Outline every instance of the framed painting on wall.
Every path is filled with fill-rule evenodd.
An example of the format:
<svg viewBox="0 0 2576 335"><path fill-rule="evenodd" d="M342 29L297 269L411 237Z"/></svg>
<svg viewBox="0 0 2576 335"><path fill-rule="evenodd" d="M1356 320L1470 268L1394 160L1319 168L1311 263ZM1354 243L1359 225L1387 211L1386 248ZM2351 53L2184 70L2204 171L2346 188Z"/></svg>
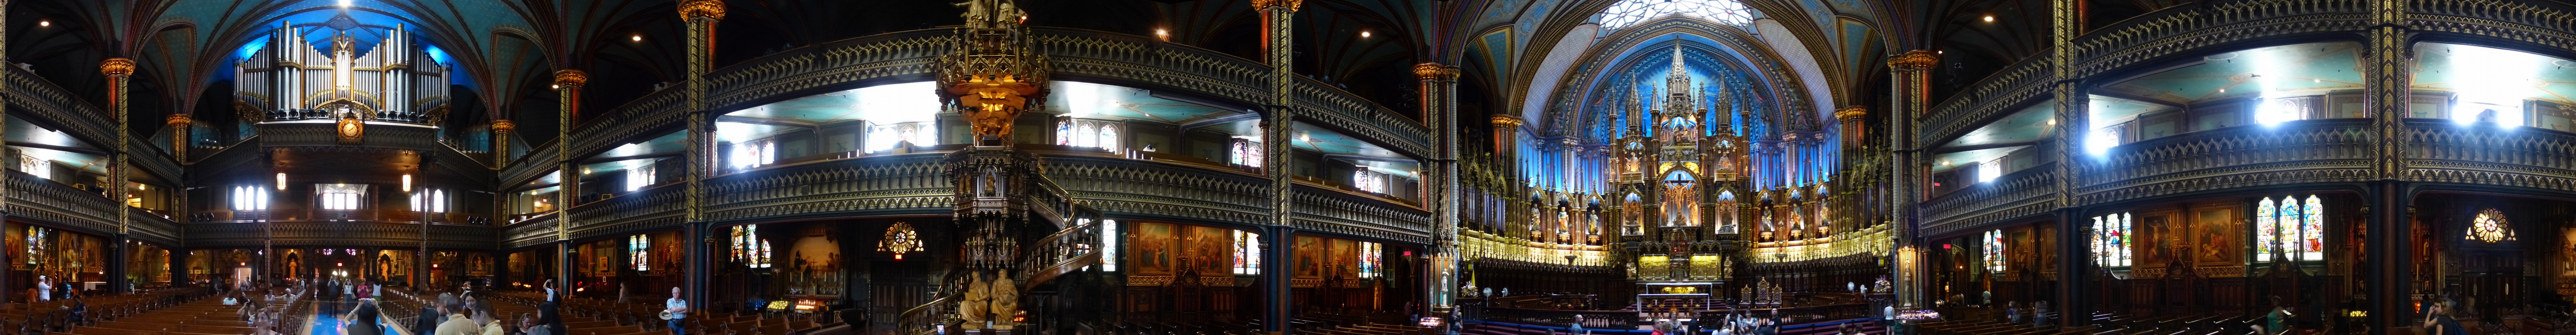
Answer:
<svg viewBox="0 0 2576 335"><path fill-rule="evenodd" d="M1130 245L1134 246L1130 254L1135 275L1171 274L1174 249L1175 225L1158 223L1142 223L1138 224Z"/></svg>
<svg viewBox="0 0 2576 335"><path fill-rule="evenodd" d="M1187 254L1193 259L1192 263L1185 266L1193 266L1201 275L1216 275L1227 274L1232 260L1229 247L1231 241L1226 229L1212 227L1190 226L1186 235L1183 239Z"/></svg>
<svg viewBox="0 0 2576 335"><path fill-rule="evenodd" d="M1323 247L1321 238L1308 236L1296 236L1293 249L1295 257L1294 270L1295 276L1300 279L1318 279L1322 278Z"/></svg>
<svg viewBox="0 0 2576 335"><path fill-rule="evenodd" d="M2203 268L2216 267L2239 266L2243 264L2245 241L2245 219L2239 213L2235 206L2197 208L2193 226L2191 245L2196 263ZM2233 276L2242 276L2240 268L2235 274L2202 272L2203 275L2216 277Z"/></svg>

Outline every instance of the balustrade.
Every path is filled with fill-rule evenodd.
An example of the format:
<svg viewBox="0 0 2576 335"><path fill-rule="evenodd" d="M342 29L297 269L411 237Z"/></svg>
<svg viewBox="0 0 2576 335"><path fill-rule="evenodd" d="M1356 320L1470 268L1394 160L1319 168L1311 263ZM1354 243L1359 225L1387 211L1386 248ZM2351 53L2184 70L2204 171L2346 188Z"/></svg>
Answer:
<svg viewBox="0 0 2576 335"><path fill-rule="evenodd" d="M417 249L423 241L422 229L429 229L428 242L432 248L491 249L494 245L490 238L497 229L489 226L355 221L298 221L236 221L187 224L183 226L188 238L187 246L191 248L258 247L272 243L278 245L320 245Z"/></svg>
<svg viewBox="0 0 2576 335"><path fill-rule="evenodd" d="M2576 134L2533 128L2500 128L2490 125L2465 125L2443 120L2410 120L2401 134L2407 146L2403 152L2406 170L2402 178L2414 181L2500 185L2560 189L2576 189Z"/></svg>

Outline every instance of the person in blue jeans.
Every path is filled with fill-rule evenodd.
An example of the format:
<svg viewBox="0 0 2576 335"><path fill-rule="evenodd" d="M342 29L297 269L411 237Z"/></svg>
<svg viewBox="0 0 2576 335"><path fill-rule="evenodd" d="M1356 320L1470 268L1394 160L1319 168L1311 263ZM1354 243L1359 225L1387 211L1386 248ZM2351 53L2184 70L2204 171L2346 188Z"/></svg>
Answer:
<svg viewBox="0 0 2576 335"><path fill-rule="evenodd" d="M681 298L682 290L677 287L673 287L670 291L670 297L666 302L666 308L662 313L662 318L666 320L669 328L674 335L685 335L685 330L681 327L682 321L685 317L685 313L689 312L688 303Z"/></svg>

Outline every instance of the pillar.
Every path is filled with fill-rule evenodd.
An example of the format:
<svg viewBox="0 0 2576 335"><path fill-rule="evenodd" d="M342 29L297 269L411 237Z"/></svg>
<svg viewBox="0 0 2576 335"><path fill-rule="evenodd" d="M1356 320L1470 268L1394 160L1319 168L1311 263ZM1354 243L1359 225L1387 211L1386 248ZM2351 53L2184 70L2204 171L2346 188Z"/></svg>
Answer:
<svg viewBox="0 0 2576 335"><path fill-rule="evenodd" d="M492 160L498 167L507 167L513 157L509 155L509 139L515 132L515 122L507 119L497 119L492 121L491 128L493 132L493 139L491 143L490 152L493 156Z"/></svg>
<svg viewBox="0 0 2576 335"><path fill-rule="evenodd" d="M725 15L725 4L719 0L684 0L677 8L687 30L687 55L685 76L686 116L685 174L684 179L686 236L684 242L689 251L684 257L684 291L693 308L705 308L707 300L707 281L711 268L707 244L713 243L706 233L708 222L704 215L704 179L712 175L714 130L712 122L714 118L705 103L706 84L703 75L711 69L716 25Z"/></svg>
<svg viewBox="0 0 2576 335"><path fill-rule="evenodd" d="M192 116L185 113L175 113L170 115L165 119L165 123L171 130L172 137L170 141L171 155L174 161L184 164L188 161L187 149L189 149L190 129L193 124ZM177 192L183 194L187 192Z"/></svg>
<svg viewBox="0 0 2576 335"><path fill-rule="evenodd" d="M2362 264L2367 271L2368 303L2364 308L2371 323L2367 330L2370 335L2400 333L2419 319L2409 297L2411 273L2409 260L2413 259L2408 241L2411 192L2400 174L2405 168L2403 154L2407 139L2403 134L2403 119L2409 110L2412 52L2408 36L2412 33L2404 20L2406 2L2398 0L2373 0L2367 4L2372 25L2367 32L2362 67L2365 84L2364 104L2374 121L2376 146L2373 171L2377 178L2365 194L2369 204Z"/></svg>
<svg viewBox="0 0 2576 335"><path fill-rule="evenodd" d="M587 83L586 71L566 69L555 72L553 84L559 95L559 110L558 135L554 141L557 151L558 176L560 181L556 207L557 221L557 240L559 244L557 277L564 294L570 294L573 281L569 255L573 248L569 233L575 220L568 213L579 197L579 172L570 145L578 111L581 87Z"/></svg>
<svg viewBox="0 0 2576 335"><path fill-rule="evenodd" d="M110 108L114 118L113 128L116 136L114 143L105 145L111 156L107 163L111 185L101 185L109 190L108 198L117 206L114 214L117 226L110 243L110 263L106 281L112 292L124 293L125 281L122 275L126 272L125 237L130 231L130 214L132 210L127 208L130 175L127 162L131 153L125 144L131 140L131 132L125 130L130 113L129 79L136 65L132 60L124 58L109 58L101 62L100 70L109 80Z"/></svg>
<svg viewBox="0 0 2576 335"><path fill-rule="evenodd" d="M1304 0L1250 0L1261 16L1265 59L1270 68L1268 109L1262 123L1265 149L1264 166L1271 183L1270 223L1272 243L1267 254L1288 254L1293 241L1294 205L1291 171L1294 110L1293 85L1297 76L1293 73L1293 16ZM1291 312L1290 281L1284 271L1264 272L1271 280L1264 281L1264 294L1267 310L1262 318L1264 331L1275 334L1287 334Z"/></svg>
<svg viewBox="0 0 2576 335"><path fill-rule="evenodd" d="M4 268L0 268L0 304L11 300L19 287L8 278L14 277ZM7 39L6 24L0 24L0 66L14 66L7 59L6 47ZM5 221L9 213L6 209L6 196L0 196L0 221ZM6 117L5 108L7 104L5 100L5 95L0 95L0 124L5 124ZM0 0L0 22L6 22L6 17L8 0ZM0 82L8 82L8 77L17 72L7 69L0 69ZM8 174L0 172L0 190L5 190L9 184ZM5 127L0 127L0 135L5 135Z"/></svg>
<svg viewBox="0 0 2576 335"><path fill-rule="evenodd" d="M1507 182L1518 179L1520 165L1517 160L1517 146L1518 132L1525 123L1523 119L1512 115L1498 114L1490 116L1489 123L1494 128L1492 141L1495 155L1493 173L1503 175L1502 179ZM1503 200L1499 209L1488 209L1501 211L1502 236L1511 236L1529 230L1515 223L1526 219L1527 215L1516 215L1524 212L1519 210L1527 203L1527 193L1519 191L1517 185L1502 185Z"/></svg>
<svg viewBox="0 0 2576 335"><path fill-rule="evenodd" d="M1433 243L1424 274L1429 277L1424 294L1426 298L1424 316L1455 320L1449 314L1454 308L1453 291L1455 283L1458 254L1457 241L1460 204L1459 180L1457 176L1458 136L1453 90L1459 71L1458 67L1432 63L1420 63L1413 68L1420 81L1422 114L1435 130L1435 152L1426 171L1429 191L1426 201L1431 204L1435 220L1432 236Z"/></svg>
<svg viewBox="0 0 2576 335"><path fill-rule="evenodd" d="M1896 286L1897 309L1902 313L1929 309L1922 299L1924 290L1922 261L1924 250L1918 246L1916 207L1923 198L1928 182L1918 173L1927 169L1914 140L1916 123L1915 119L1929 108L1930 69L1938 65L1938 54L1925 50L1914 50L1897 55L1888 63L1894 71L1895 80L1891 80L1893 109L1887 118L1892 159L1890 176L1897 192L1895 201L1889 201L1891 217L1891 235L1896 237L1893 281Z"/></svg>
<svg viewBox="0 0 2576 335"><path fill-rule="evenodd" d="M2089 130L2089 96L2075 67L2078 57L2072 44L2083 30L2083 9L2080 0L2050 0L2053 44L2060 46L2050 50L2054 81L2051 88L2055 104L2051 143L2046 146L2048 157L2058 162L2053 167L2056 177L2054 181L2059 254L2059 274L2055 295L2059 298L2053 306L2063 315L2080 316L2089 314L2090 300L2084 293L2097 284L2089 277L2096 271L2088 249L2073 247L2090 237L2090 228L2083 208L2076 203L2077 178L2095 158L2078 154ZM2091 321L2083 317L2061 317L2056 319L2065 326L2079 326Z"/></svg>

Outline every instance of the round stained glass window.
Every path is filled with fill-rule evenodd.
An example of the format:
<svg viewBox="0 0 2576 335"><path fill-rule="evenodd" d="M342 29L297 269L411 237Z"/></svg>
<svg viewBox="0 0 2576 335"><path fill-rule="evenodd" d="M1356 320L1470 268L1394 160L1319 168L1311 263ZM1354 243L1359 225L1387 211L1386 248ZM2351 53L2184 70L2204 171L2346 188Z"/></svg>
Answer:
<svg viewBox="0 0 2576 335"><path fill-rule="evenodd" d="M2476 240L2489 243L2517 240L2505 217L2499 210L2491 208L2479 212L2474 218L2466 234L2466 239Z"/></svg>

